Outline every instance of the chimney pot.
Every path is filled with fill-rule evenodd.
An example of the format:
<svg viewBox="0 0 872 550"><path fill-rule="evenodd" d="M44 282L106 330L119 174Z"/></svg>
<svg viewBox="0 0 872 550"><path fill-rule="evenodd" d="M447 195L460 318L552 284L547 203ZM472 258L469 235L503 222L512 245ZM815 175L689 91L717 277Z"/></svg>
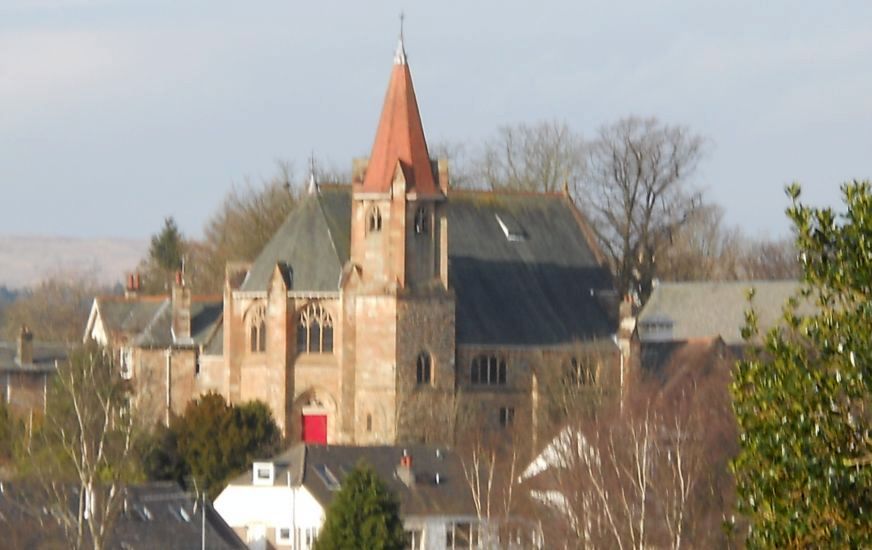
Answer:
<svg viewBox="0 0 872 550"><path fill-rule="evenodd" d="M33 334L27 325L22 325L19 334L17 345L17 357L19 364L24 365L33 363Z"/></svg>

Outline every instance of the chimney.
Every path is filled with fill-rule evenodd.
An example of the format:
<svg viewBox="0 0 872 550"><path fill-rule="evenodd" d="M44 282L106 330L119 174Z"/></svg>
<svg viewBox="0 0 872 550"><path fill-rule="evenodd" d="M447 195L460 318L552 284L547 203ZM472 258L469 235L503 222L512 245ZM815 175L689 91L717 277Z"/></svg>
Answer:
<svg viewBox="0 0 872 550"><path fill-rule="evenodd" d="M17 344L17 354L16 358L20 365L33 364L33 334L27 325L22 325L19 334Z"/></svg>
<svg viewBox="0 0 872 550"><path fill-rule="evenodd" d="M396 472L399 479L408 487L412 487L415 482L415 477L412 468L412 458L405 449L404 449L398 466Z"/></svg>
<svg viewBox="0 0 872 550"><path fill-rule="evenodd" d="M172 290L172 333L174 343L191 343L191 294L189 289L185 285L184 279L181 270L176 275Z"/></svg>
<svg viewBox="0 0 872 550"><path fill-rule="evenodd" d="M127 283L125 289L125 298L135 298L138 294L141 288L141 278L139 273L128 273L127 279Z"/></svg>

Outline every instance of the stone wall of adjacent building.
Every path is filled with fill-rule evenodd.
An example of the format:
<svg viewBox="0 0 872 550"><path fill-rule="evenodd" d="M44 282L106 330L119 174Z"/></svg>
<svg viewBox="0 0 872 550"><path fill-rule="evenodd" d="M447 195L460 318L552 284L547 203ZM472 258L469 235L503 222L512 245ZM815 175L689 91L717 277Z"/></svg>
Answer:
<svg viewBox="0 0 872 550"><path fill-rule="evenodd" d="M50 382L49 378L53 373L38 371L7 371L0 373L0 399L3 399L12 413L18 416L27 416L32 412L39 414L43 414L45 410L47 386Z"/></svg>

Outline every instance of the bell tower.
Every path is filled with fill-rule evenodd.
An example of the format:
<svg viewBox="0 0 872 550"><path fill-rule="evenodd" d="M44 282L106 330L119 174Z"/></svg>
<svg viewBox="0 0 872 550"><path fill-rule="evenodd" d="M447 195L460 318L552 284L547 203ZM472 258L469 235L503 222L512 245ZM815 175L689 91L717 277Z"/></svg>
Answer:
<svg viewBox="0 0 872 550"><path fill-rule="evenodd" d="M431 161L401 33L370 158L356 162L353 171L351 215L351 268L345 290L348 325L354 328L342 374L348 394L353 396L353 412L348 411L347 425L353 426L353 441L359 444L391 443L423 439L413 429L435 423L418 417L418 408L432 414L434 397L454 394L455 301L448 284L448 236L446 215L448 202L448 163Z"/></svg>

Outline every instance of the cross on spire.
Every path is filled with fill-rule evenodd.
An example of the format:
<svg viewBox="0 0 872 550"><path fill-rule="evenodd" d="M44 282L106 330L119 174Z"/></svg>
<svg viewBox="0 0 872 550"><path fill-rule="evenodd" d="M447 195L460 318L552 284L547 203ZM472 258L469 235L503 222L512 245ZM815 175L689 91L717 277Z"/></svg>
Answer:
<svg viewBox="0 0 872 550"><path fill-rule="evenodd" d="M400 29L399 40L397 48L394 59L394 64L399 65L406 65L407 61L404 46L404 24L405 14L401 11L399 16L400 22Z"/></svg>

